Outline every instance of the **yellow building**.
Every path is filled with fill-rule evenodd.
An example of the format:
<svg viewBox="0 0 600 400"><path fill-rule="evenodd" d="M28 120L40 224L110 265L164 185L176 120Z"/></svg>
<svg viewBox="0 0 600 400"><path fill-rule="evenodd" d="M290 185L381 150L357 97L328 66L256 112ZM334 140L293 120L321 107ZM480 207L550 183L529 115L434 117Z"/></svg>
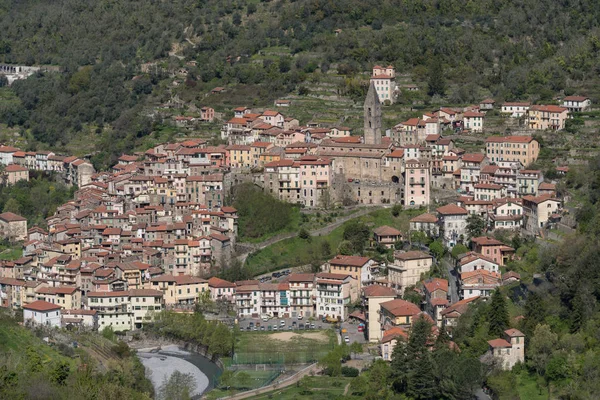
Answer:
<svg viewBox="0 0 600 400"><path fill-rule="evenodd" d="M78 288L70 286L60 286L58 287L41 287L36 289L36 299L45 301L53 304L60 305L62 309L81 309L81 292Z"/></svg>
<svg viewBox="0 0 600 400"><path fill-rule="evenodd" d="M432 256L421 251L408 251L406 252L396 252L394 255L394 261L388 265L388 279L392 286L392 287L402 291L403 292L406 287L413 285L420 281L422 274L429 271L431 269L433 258Z"/></svg>
<svg viewBox="0 0 600 400"><path fill-rule="evenodd" d="M161 291L164 296L164 301L167 306L173 305L190 304L194 304L202 293L208 292L208 281L203 279L187 275L174 276L172 275L163 275L154 278L146 285L148 288Z"/></svg>
<svg viewBox="0 0 600 400"><path fill-rule="evenodd" d="M531 136L515 136L510 136L500 137L498 136L488 137L486 141L486 157L493 163L497 163L503 161L521 162L523 166L529 165L537 160L540 148L539 143Z"/></svg>
<svg viewBox="0 0 600 400"><path fill-rule="evenodd" d="M229 154L229 165L233 168L251 168L254 164L253 160L252 147L245 145L231 145L226 148Z"/></svg>

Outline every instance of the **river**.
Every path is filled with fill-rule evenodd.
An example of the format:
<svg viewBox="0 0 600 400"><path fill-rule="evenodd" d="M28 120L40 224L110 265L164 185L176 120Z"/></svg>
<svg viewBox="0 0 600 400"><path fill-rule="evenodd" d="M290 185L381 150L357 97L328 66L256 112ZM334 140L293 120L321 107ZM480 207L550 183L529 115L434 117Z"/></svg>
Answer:
<svg viewBox="0 0 600 400"><path fill-rule="evenodd" d="M205 357L182 349L175 345L163 346L159 351L155 348L143 349L138 349L138 356L145 367L148 375L157 393L160 387L171 374L176 371L183 373L192 375L196 384L196 388L192 394L193 398L199 398L204 393L214 388L216 381L222 372L218 366Z"/></svg>

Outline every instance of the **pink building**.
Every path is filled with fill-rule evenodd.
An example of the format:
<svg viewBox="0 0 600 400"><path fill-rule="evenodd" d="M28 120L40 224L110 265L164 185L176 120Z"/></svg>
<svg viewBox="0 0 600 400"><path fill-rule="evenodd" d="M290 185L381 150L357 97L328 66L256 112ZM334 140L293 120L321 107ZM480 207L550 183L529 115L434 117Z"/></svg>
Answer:
<svg viewBox="0 0 600 400"><path fill-rule="evenodd" d="M321 206L320 202L323 201L323 196L325 192L329 191L331 184L331 170L332 160L325 158L320 158L316 156L305 156L300 158L299 162L300 166L300 173L301 195L305 206L310 207Z"/></svg>
<svg viewBox="0 0 600 400"><path fill-rule="evenodd" d="M485 236L473 238L471 240L474 251L490 259L502 267L508 261L514 252L513 248L506 245L502 242L493 238Z"/></svg>
<svg viewBox="0 0 600 400"><path fill-rule="evenodd" d="M405 174L405 184L404 203L405 207L418 207L428 205L430 201L430 171L427 161L422 161L414 159L406 161Z"/></svg>

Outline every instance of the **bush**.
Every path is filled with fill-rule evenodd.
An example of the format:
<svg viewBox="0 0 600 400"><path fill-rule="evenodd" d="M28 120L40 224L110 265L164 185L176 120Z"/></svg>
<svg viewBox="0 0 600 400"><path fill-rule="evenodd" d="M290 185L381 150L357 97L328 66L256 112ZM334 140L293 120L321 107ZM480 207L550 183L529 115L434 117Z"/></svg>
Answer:
<svg viewBox="0 0 600 400"><path fill-rule="evenodd" d="M351 367L343 366L341 371L343 376L348 377L356 377L359 375L359 371L357 368Z"/></svg>

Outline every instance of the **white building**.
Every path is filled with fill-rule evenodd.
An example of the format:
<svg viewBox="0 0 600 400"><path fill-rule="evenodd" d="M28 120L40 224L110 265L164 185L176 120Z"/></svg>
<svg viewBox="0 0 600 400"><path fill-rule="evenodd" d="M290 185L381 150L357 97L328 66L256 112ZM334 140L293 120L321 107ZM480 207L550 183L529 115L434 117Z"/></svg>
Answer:
<svg viewBox="0 0 600 400"><path fill-rule="evenodd" d="M512 118L519 118L526 114L530 107L530 103L524 102L507 102L502 105L501 109L501 113L505 114L509 114Z"/></svg>
<svg viewBox="0 0 600 400"><path fill-rule="evenodd" d="M567 108L571 113L576 112L583 112L588 111L591 107L591 101L588 97L582 96L568 96L563 99L563 107Z"/></svg>
<svg viewBox="0 0 600 400"><path fill-rule="evenodd" d="M23 317L25 322L29 321L36 325L42 325L54 327L61 327L61 306L57 305L42 300L38 300L23 306Z"/></svg>
<svg viewBox="0 0 600 400"><path fill-rule="evenodd" d="M466 238L466 231L468 212L467 210L454 204L448 204L437 209L439 216L441 225L444 244L449 247L455 246L459 240L462 240Z"/></svg>
<svg viewBox="0 0 600 400"><path fill-rule="evenodd" d="M395 89L395 70L393 66L389 66L385 68L379 66L375 66L372 73L371 80L375 87L380 102L383 103L387 101L390 103L394 103L395 99L394 93Z"/></svg>

